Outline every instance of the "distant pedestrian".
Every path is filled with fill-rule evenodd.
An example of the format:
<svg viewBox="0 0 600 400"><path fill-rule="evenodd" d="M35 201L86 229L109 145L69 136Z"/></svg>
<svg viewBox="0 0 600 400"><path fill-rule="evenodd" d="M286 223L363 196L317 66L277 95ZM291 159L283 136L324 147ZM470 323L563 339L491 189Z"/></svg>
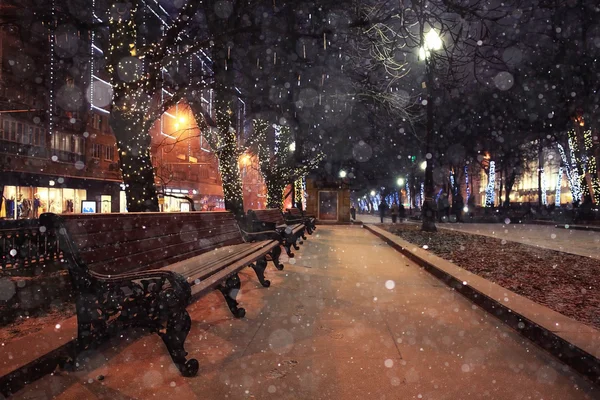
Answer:
<svg viewBox="0 0 600 400"><path fill-rule="evenodd" d="M398 204L394 201L394 202L392 205L390 210L391 212L392 223L396 223L397 221L398 214L399 210L398 208Z"/></svg>
<svg viewBox="0 0 600 400"><path fill-rule="evenodd" d="M381 223L385 222L384 221L385 212L387 207L385 200L382 200L379 205L378 208L378 209L380 216Z"/></svg>
<svg viewBox="0 0 600 400"><path fill-rule="evenodd" d="M405 208L403 204L401 203L399 206L399 214L400 222L403 222L406 217L405 212Z"/></svg>
<svg viewBox="0 0 600 400"><path fill-rule="evenodd" d="M356 209L354 205L353 203L350 209L351 216L352 220L356 220Z"/></svg>
<svg viewBox="0 0 600 400"><path fill-rule="evenodd" d="M442 193L442 194L438 200L438 217L440 222L447 222L449 217L450 207L449 201L448 200L448 196L446 193Z"/></svg>
<svg viewBox="0 0 600 400"><path fill-rule="evenodd" d="M454 214L456 218L456 222L462 222L462 215L464 207L464 201L462 196L459 192L456 196L453 196L453 214Z"/></svg>

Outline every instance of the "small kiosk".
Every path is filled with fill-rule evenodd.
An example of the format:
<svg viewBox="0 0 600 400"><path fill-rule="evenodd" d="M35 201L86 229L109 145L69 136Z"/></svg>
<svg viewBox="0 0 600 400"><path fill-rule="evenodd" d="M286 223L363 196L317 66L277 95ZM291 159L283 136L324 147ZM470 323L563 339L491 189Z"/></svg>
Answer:
<svg viewBox="0 0 600 400"><path fill-rule="evenodd" d="M306 213L317 217L319 223L350 223L350 190L348 184L341 179L333 180L328 180L316 178L306 178Z"/></svg>

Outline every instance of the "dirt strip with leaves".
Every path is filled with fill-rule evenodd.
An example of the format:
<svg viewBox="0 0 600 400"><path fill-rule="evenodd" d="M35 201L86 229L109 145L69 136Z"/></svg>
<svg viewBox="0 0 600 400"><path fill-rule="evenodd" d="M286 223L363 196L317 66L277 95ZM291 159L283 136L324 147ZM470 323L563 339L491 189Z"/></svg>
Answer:
<svg viewBox="0 0 600 400"><path fill-rule="evenodd" d="M589 258L504 240L472 234L443 230L431 233L421 231L419 226L404 224L395 225L385 224L383 228L407 241L427 250L444 259L453 262L458 266L562 314L600 329L600 292L597 287L600 282L600 261Z"/></svg>

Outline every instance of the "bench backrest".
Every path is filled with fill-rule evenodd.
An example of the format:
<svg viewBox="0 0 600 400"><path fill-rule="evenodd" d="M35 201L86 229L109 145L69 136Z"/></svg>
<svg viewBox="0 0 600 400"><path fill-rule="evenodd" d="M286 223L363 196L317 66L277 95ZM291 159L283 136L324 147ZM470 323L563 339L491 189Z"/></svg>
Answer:
<svg viewBox="0 0 600 400"><path fill-rule="evenodd" d="M277 225L281 225L285 224L285 220L282 213L280 209L263 209L261 210L249 210L248 213L252 221L257 221L269 223L273 223Z"/></svg>
<svg viewBox="0 0 600 400"><path fill-rule="evenodd" d="M93 271L105 274L116 274L158 268L225 246L244 242L234 216L228 212L190 212L186 213L138 213L106 214L74 214L61 216L69 236L75 245L81 260Z"/></svg>
<svg viewBox="0 0 600 400"><path fill-rule="evenodd" d="M294 217L303 217L303 214L301 210L297 208L289 208L288 211L289 214Z"/></svg>

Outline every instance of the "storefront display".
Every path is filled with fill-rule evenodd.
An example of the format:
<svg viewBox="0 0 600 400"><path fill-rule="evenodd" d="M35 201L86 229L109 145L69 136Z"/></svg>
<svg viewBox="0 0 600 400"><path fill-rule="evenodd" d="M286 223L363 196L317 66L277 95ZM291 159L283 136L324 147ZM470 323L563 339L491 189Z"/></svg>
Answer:
<svg viewBox="0 0 600 400"><path fill-rule="evenodd" d="M96 202L94 201L82 201L82 213L96 213Z"/></svg>
<svg viewBox="0 0 600 400"><path fill-rule="evenodd" d="M59 214L68 213L81 213L81 201L86 199L86 190L82 189L57 188L49 187L30 187L6 186L3 193L4 199L0 217L11 219L29 219L38 218L43 212L50 212Z"/></svg>
<svg viewBox="0 0 600 400"><path fill-rule="evenodd" d="M101 207L100 212L103 213L111 213L112 196L108 195L101 195Z"/></svg>

